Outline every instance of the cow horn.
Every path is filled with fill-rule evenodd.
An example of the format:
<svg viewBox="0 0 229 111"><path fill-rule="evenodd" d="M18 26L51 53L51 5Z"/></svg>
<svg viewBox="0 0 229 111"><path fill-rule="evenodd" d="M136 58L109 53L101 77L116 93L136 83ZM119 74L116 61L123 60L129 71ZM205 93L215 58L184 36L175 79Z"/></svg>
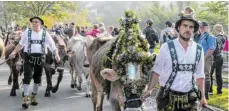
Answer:
<svg viewBox="0 0 229 111"><path fill-rule="evenodd" d="M104 80L105 79L111 81L115 81L119 79L120 78L117 74L117 72L116 72L112 69L105 69L100 72L100 73Z"/></svg>

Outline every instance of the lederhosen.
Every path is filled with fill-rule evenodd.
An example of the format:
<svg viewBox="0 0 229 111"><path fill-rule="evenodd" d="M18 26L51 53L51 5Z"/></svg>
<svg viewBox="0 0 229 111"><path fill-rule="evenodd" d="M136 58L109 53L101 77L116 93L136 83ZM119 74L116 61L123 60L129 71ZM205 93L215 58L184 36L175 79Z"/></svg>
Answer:
<svg viewBox="0 0 229 111"><path fill-rule="evenodd" d="M24 53L24 61L25 59L24 66L24 76L23 83L26 84L30 84L30 82L33 76L34 82L34 83L39 84L41 82L41 78L43 70L43 68L45 61L45 42L46 32L47 31L43 30L42 35L42 39L40 40L31 40L32 30L33 29L29 29L28 32L28 48L27 52ZM40 44L42 49L42 53L31 53L31 45L33 44Z"/></svg>
<svg viewBox="0 0 229 111"><path fill-rule="evenodd" d="M172 72L164 87L161 87L158 93L157 99L157 103L158 111L196 111L197 109L197 105L196 101L201 98L200 95L201 97L200 91L195 83L194 73L196 72L197 66L200 60L202 48L198 43L197 45L196 56L194 64L179 64L175 47L173 41L169 41L168 44L172 61ZM176 76L178 71L191 71L192 73L192 88L189 92L185 93L171 90L170 88Z"/></svg>

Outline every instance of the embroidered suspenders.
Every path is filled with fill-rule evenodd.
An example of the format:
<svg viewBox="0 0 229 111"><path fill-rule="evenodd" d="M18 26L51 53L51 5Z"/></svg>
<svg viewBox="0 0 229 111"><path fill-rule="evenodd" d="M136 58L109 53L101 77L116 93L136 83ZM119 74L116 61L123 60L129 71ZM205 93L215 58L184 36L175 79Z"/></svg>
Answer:
<svg viewBox="0 0 229 111"><path fill-rule="evenodd" d="M196 55L195 59L195 63L193 64L179 64L178 61L177 55L173 41L169 41L168 43L167 41L169 48L170 54L172 61L172 72L170 76L165 85L165 88L163 96L165 97L169 92L171 86L176 76L178 70L179 71L192 71L193 75L192 73L192 83L193 89L196 91L194 92L198 92L198 88L195 83L194 74L196 72L197 66L200 60L202 47L198 44L197 45Z"/></svg>
<svg viewBox="0 0 229 111"><path fill-rule="evenodd" d="M46 32L47 31L43 30L42 35L42 40L31 40L32 29L29 28L28 33L28 53L30 56L31 52L31 44L41 44L42 48L42 53L45 54L45 46L44 43L45 45L45 40Z"/></svg>
<svg viewBox="0 0 229 111"><path fill-rule="evenodd" d="M193 69L192 80L192 84L193 88L196 93L200 93L199 94L197 94L197 96L200 100L201 98L201 93L198 89L197 85L195 84L194 73L196 72L198 63L199 63L201 57L202 47L199 45L201 44L197 44L196 54L195 61L195 66L194 64L195 68Z"/></svg>
<svg viewBox="0 0 229 111"><path fill-rule="evenodd" d="M43 28L42 36L42 40L31 40L32 29L29 29L28 32L28 53L27 51L29 58L29 63L36 65L40 65L45 61L44 56L39 57L34 55L38 55L37 54L33 55L35 54L31 54L31 44L41 44L42 51L42 55L46 54L45 53L45 42L46 32Z"/></svg>

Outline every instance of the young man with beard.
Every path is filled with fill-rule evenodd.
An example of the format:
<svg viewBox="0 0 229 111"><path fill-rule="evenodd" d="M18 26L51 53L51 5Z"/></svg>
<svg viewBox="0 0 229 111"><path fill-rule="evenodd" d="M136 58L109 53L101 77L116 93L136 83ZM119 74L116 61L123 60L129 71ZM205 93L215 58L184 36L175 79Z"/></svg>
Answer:
<svg viewBox="0 0 229 111"><path fill-rule="evenodd" d="M160 50L155 62L150 79L147 91L143 95L142 97L145 98L150 95L151 92L157 83L159 78L160 88L157 97L157 105L158 111L196 111L198 108L198 100L200 100L200 105L206 105L207 103L205 96L204 82L205 78L204 69L204 53L202 47L193 41L191 38L196 31L198 31L199 25L195 19L193 14L185 14L187 15L182 14L180 19L176 23L175 28L179 34L177 39L170 41L166 43L161 46ZM200 89L196 86L198 85Z"/></svg>
<svg viewBox="0 0 229 111"><path fill-rule="evenodd" d="M49 34L44 28L42 30L42 25L44 25L44 24L43 20L39 17L33 17L29 19L32 24L32 28L27 29L24 33L23 31L22 37L19 43L16 47L14 51L10 54L9 58L15 58L15 56L24 46L24 70L24 77L23 82L24 94L22 106L24 108L28 108L30 101L32 106L33 105L37 105L38 103L36 97L37 92L40 84L43 70L43 68L45 61L45 55L47 51L44 49L48 46L50 50L54 55L58 63L60 60L60 58L58 54L58 51L52 38ZM33 81L34 79L33 91L30 98L29 86L30 82L33 77Z"/></svg>

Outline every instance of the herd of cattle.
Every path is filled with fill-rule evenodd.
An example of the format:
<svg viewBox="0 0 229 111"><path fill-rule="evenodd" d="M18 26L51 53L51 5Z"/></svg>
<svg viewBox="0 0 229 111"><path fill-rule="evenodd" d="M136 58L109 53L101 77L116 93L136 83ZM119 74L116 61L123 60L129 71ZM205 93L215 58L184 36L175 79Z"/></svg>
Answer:
<svg viewBox="0 0 229 111"><path fill-rule="evenodd" d="M52 53L47 49L46 58L46 62L44 67L45 75L46 73L47 87L44 96L49 97L51 96L51 92L54 93L58 91L59 85L63 77L64 67L64 63L68 60L70 70L71 78L71 88L77 88L78 90L82 90L81 86L83 74L86 79L86 97L89 97L90 95L89 91L92 90L92 100L94 108L94 111L103 111L103 101L105 94L103 90L109 90L109 99L113 110L117 111L120 110L120 99L118 95L122 94L122 87L120 83L116 81L117 82L111 82L103 79L100 73L101 69L102 63L103 58L111 45L114 42L115 38L111 37L102 37L94 38L90 36L86 37L78 36L70 38L61 36L59 35L51 34L52 37L57 46L59 55L61 59L61 63L57 63L53 57ZM22 32L18 31L10 33L6 36L4 40L0 39L0 56L1 58L5 57L5 60L10 69L10 73L8 81L8 84L13 86L10 93L10 96L16 96L16 91L19 87L18 77L23 73L23 55L22 51L13 59L9 59L9 56L19 42L21 37L20 37ZM54 86L52 83L52 75L57 72L59 73L57 82ZM104 89L103 85L107 81L109 86L108 89Z"/></svg>

